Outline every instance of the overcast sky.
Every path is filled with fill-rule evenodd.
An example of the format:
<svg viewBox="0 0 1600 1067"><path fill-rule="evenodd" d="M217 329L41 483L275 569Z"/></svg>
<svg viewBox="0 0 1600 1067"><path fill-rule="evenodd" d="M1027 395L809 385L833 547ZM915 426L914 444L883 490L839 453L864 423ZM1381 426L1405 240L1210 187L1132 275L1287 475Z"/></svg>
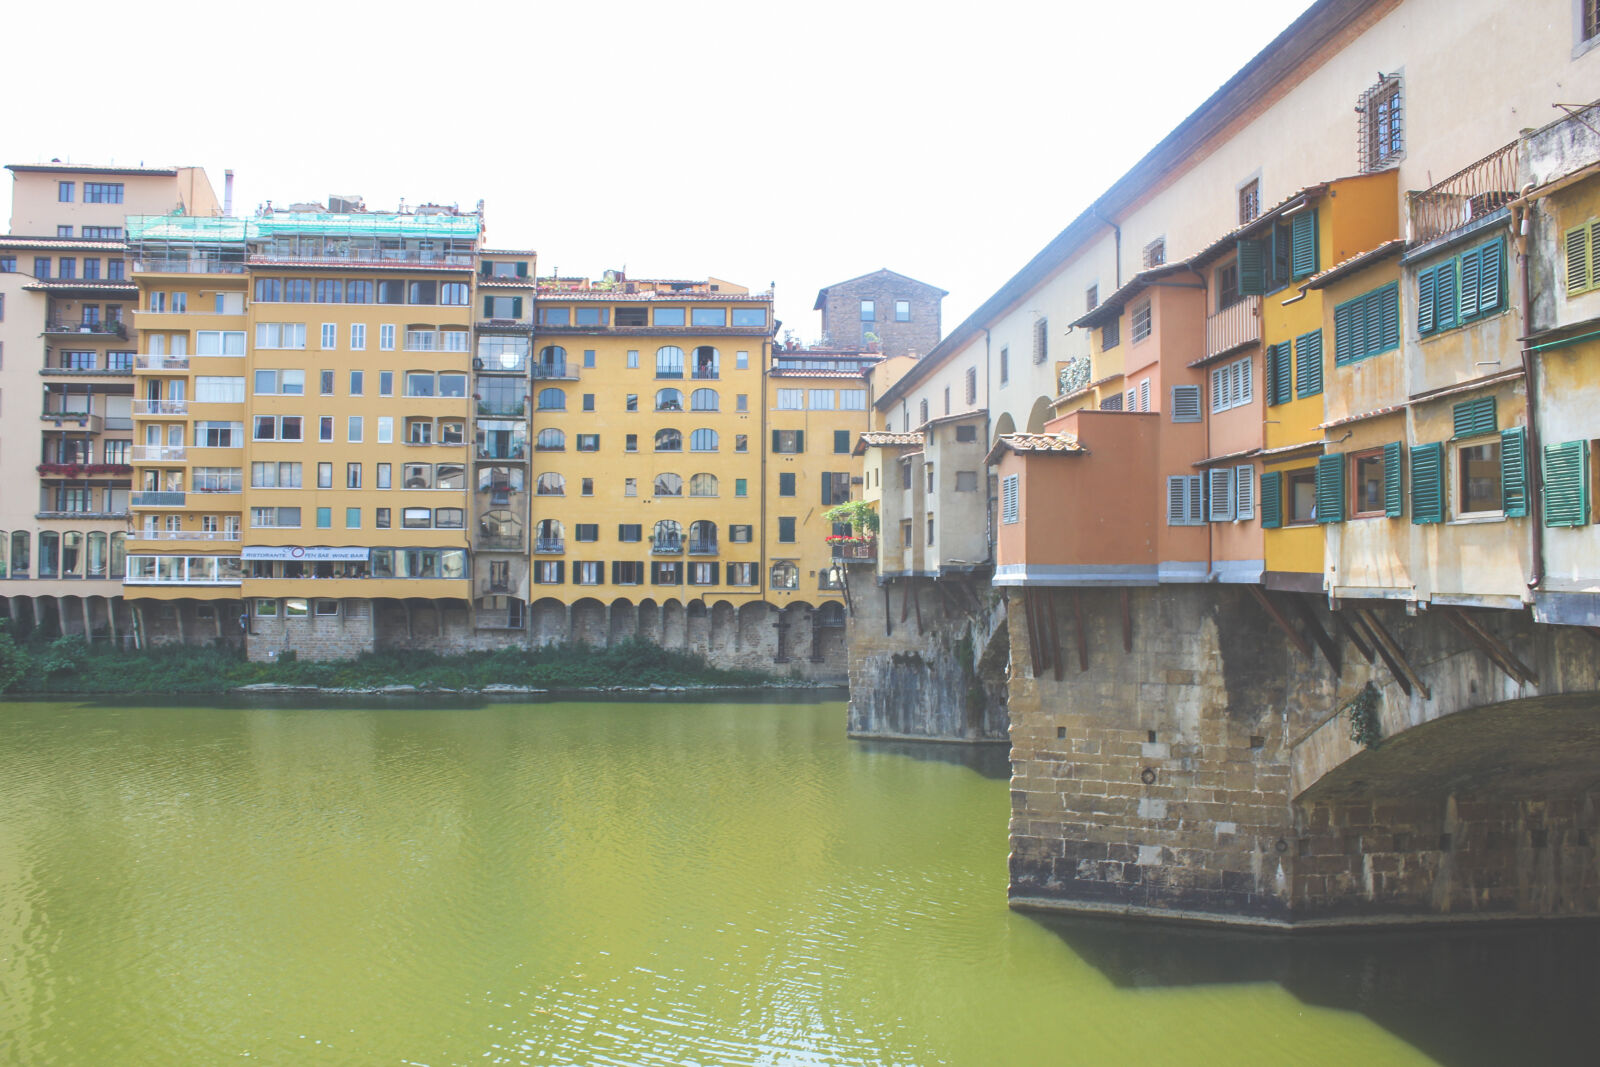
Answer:
<svg viewBox="0 0 1600 1067"><path fill-rule="evenodd" d="M224 168L235 169L235 213L338 193L359 193L373 210L433 201L470 207L482 197L492 246L537 249L542 273L595 275L612 266L651 277L721 277L758 289L776 283L779 318L803 340L818 333L817 288L886 266L945 288L944 329L960 322L1109 184L1308 6L1305 0L948 3L811 2L786 4L562 3L335 4L89 3L16 3L7 13L7 80L14 90L0 126L0 161L204 165L221 197Z"/></svg>

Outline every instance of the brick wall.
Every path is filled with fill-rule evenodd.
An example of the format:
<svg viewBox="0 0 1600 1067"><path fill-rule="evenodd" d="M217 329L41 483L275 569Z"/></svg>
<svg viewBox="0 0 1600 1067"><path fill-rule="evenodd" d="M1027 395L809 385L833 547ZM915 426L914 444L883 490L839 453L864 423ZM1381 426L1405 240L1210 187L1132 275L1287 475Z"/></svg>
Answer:
<svg viewBox="0 0 1600 1067"><path fill-rule="evenodd" d="M875 321L868 326L881 342L885 355L926 354L936 345L941 335L941 296L938 290L887 272L878 272L862 278L828 287L822 310L822 327L825 338L840 346L853 346L863 343L863 324L861 318L861 300L875 301ZM895 305L898 300L911 301L910 322L895 321Z"/></svg>

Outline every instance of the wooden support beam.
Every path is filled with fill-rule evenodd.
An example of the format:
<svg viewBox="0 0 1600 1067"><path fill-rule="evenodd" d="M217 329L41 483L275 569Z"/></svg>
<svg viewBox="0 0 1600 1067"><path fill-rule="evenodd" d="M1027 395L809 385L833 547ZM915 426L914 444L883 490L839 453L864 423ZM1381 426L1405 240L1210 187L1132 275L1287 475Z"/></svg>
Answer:
<svg viewBox="0 0 1600 1067"><path fill-rule="evenodd" d="M1055 680L1062 681L1064 673L1064 657L1062 652L1057 615L1052 588L1041 589L1041 596L1048 626L1050 650Z"/></svg>
<svg viewBox="0 0 1600 1067"><path fill-rule="evenodd" d="M1409 697L1413 691L1408 674L1401 669L1399 662L1390 653L1387 647L1380 643L1359 610L1352 613L1352 623L1355 628L1365 633L1379 657L1383 660L1402 691Z"/></svg>
<svg viewBox="0 0 1600 1067"><path fill-rule="evenodd" d="M1340 632L1350 641L1369 664L1374 663L1375 655L1373 650L1342 611L1335 611L1332 616Z"/></svg>
<svg viewBox="0 0 1600 1067"><path fill-rule="evenodd" d="M1087 640L1081 603L1081 591L1075 588L1072 592L1073 600L1074 624L1080 669L1081 672L1088 670Z"/></svg>
<svg viewBox="0 0 1600 1067"><path fill-rule="evenodd" d="M1314 654L1308 641L1294 628L1292 624L1282 613L1264 590L1254 584L1246 586L1270 618L1277 623L1295 646L1309 659L1314 658Z"/></svg>
<svg viewBox="0 0 1600 1067"><path fill-rule="evenodd" d="M925 630L920 605L920 595L919 590L920 586L914 578L911 582L911 593L917 626L919 636L925 634Z"/></svg>
<svg viewBox="0 0 1600 1067"><path fill-rule="evenodd" d="M1025 623L1032 675L1036 679L1041 675L1042 667L1039 626L1037 625L1035 596L1033 588L1024 588L1023 592L1025 615Z"/></svg>
<svg viewBox="0 0 1600 1067"><path fill-rule="evenodd" d="M1305 596L1291 593L1289 597L1291 604L1304 623L1311 638L1321 650L1337 677L1342 671L1340 650L1338 645L1324 628Z"/></svg>
<svg viewBox="0 0 1600 1067"><path fill-rule="evenodd" d="M904 624L909 617L910 599L911 595L909 585L915 579L906 579L902 584L902 608L899 621Z"/></svg>
<svg viewBox="0 0 1600 1067"><path fill-rule="evenodd" d="M1133 649L1132 640L1131 591L1124 586L1120 591L1123 645L1125 653L1131 653Z"/></svg>
<svg viewBox="0 0 1600 1067"><path fill-rule="evenodd" d="M893 621L892 617L890 585L886 582L882 587L884 603L885 631L885 636L892 636L893 630Z"/></svg>
<svg viewBox="0 0 1600 1067"><path fill-rule="evenodd" d="M1503 671L1521 684L1538 685L1537 673L1521 661L1510 648L1491 634L1466 611L1456 606L1447 606L1444 610L1447 618L1452 622Z"/></svg>
<svg viewBox="0 0 1600 1067"><path fill-rule="evenodd" d="M1431 699L1431 691L1407 661L1403 651L1398 644L1369 609L1361 609L1357 612L1363 620L1381 651L1386 651L1385 659L1393 671L1397 668L1426 699Z"/></svg>

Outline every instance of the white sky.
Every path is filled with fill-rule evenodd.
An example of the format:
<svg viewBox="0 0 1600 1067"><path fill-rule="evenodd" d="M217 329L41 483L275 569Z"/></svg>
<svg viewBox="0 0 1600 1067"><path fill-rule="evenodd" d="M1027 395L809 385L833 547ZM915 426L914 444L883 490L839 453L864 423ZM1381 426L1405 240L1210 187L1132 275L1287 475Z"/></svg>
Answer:
<svg viewBox="0 0 1600 1067"><path fill-rule="evenodd" d="M353 4L89 3L17 3L7 13L9 106L0 126L0 161L204 165L221 198L224 168L236 171L235 213L338 193L359 193L373 210L429 202L485 204L491 245L538 250L540 273L588 274L620 266L637 276L723 278L759 289L776 282L779 319L806 341L821 328L812 304L819 287L885 266L947 289L943 325L951 330L1115 179L1308 6L1307 0L968 2L964 1L688 5L670 2Z"/></svg>

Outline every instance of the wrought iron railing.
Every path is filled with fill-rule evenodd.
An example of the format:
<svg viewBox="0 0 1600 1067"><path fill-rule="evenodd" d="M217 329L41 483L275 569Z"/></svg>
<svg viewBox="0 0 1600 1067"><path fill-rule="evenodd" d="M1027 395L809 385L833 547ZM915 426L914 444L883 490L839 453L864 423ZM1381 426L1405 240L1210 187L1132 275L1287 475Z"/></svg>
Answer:
<svg viewBox="0 0 1600 1067"><path fill-rule="evenodd" d="M1421 244L1458 229L1502 207L1516 197L1519 142L1513 142L1478 160L1426 190L1409 194L1410 231L1409 237L1411 244Z"/></svg>

